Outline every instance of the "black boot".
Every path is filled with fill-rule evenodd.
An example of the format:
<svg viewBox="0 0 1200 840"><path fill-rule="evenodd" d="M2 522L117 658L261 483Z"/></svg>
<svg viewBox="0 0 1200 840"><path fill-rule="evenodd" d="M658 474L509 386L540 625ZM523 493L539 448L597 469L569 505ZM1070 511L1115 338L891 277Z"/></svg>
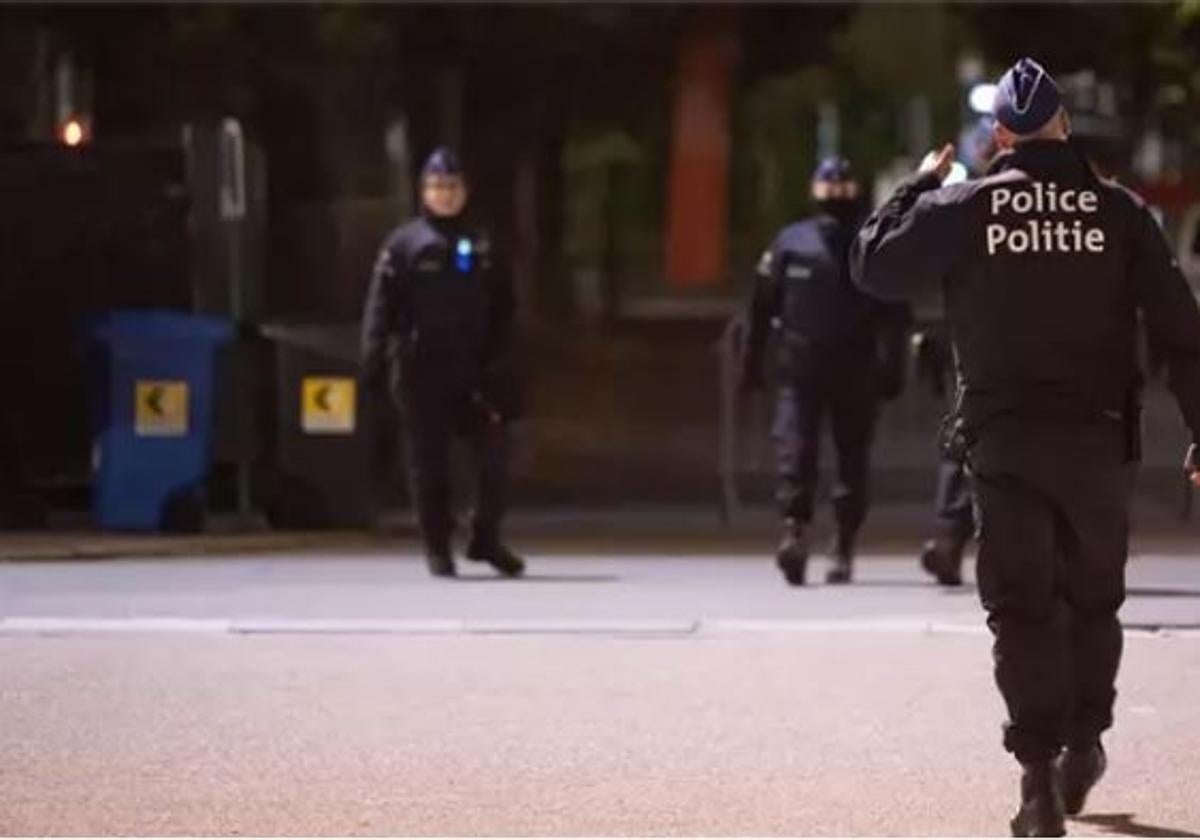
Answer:
<svg viewBox="0 0 1200 840"><path fill-rule="evenodd" d="M1104 774L1107 764L1106 755L1101 743L1097 740L1089 744L1081 746L1070 746L1064 752L1059 764L1059 770L1063 800L1066 814L1074 816L1082 812L1088 793Z"/></svg>
<svg viewBox="0 0 1200 840"><path fill-rule="evenodd" d="M830 584L845 584L851 582L853 569L855 535L848 531L839 531L831 550L832 565L826 573L826 582Z"/></svg>
<svg viewBox="0 0 1200 840"><path fill-rule="evenodd" d="M920 559L922 567L934 577L941 586L960 586L962 582L961 570L963 554L965 547L963 541L947 537L940 537L926 541Z"/></svg>
<svg viewBox="0 0 1200 840"><path fill-rule="evenodd" d="M456 576L453 547L455 528L453 519L447 516L433 515L427 510L420 510L419 531L424 547L426 565L432 576L442 578L452 578Z"/></svg>
<svg viewBox="0 0 1200 840"><path fill-rule="evenodd" d="M777 564L788 584L795 586L804 586L808 556L808 549L804 523L797 519L784 519L784 535L779 545L776 558Z"/></svg>
<svg viewBox="0 0 1200 840"><path fill-rule="evenodd" d="M453 557L448 544L435 544L426 546L425 560L431 576L437 577L452 578L456 576L456 571Z"/></svg>
<svg viewBox="0 0 1200 840"><path fill-rule="evenodd" d="M513 578L522 576L526 570L524 560L498 541L483 542L474 538L468 546L466 553L467 558L474 561L487 563L503 576Z"/></svg>
<svg viewBox="0 0 1200 840"><path fill-rule="evenodd" d="M1024 765L1021 781L1021 803L1018 811L1009 824L1013 837L1057 837L1065 835L1065 822L1063 801L1058 782L1055 764L1048 760Z"/></svg>

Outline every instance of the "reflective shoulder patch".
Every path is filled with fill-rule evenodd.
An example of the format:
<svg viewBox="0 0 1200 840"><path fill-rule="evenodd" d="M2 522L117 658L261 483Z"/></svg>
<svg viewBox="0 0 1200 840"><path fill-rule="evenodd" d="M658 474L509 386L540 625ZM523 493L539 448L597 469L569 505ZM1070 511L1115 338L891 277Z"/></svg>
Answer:
<svg viewBox="0 0 1200 840"><path fill-rule="evenodd" d="M768 248L761 256L757 266L756 271L761 274L770 274L773 258L773 252Z"/></svg>
<svg viewBox="0 0 1200 840"><path fill-rule="evenodd" d="M387 247L381 250L374 267L374 273L380 275L387 276L391 276L395 274L391 252Z"/></svg>

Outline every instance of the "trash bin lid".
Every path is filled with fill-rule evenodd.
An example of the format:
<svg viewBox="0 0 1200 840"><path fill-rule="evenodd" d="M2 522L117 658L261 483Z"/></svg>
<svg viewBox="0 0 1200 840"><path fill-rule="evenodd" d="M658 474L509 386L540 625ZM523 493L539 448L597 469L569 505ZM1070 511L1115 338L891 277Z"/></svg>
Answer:
<svg viewBox="0 0 1200 840"><path fill-rule="evenodd" d="M359 326L354 323L302 323L294 322L265 324L261 328L261 335L277 343L305 348L330 357L355 364L360 358L360 337Z"/></svg>
<svg viewBox="0 0 1200 840"><path fill-rule="evenodd" d="M227 319L172 310L115 310L98 314L89 320L85 328L88 335L93 338L107 341L138 340L151 340L174 341L183 340L222 343L232 340L234 333L233 325Z"/></svg>

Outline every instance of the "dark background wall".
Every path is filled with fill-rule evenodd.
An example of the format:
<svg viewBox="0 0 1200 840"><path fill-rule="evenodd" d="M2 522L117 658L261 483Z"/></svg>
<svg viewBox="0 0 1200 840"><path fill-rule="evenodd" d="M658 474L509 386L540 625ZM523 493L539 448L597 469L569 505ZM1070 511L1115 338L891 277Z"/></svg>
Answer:
<svg viewBox="0 0 1200 840"><path fill-rule="evenodd" d="M195 212L215 202L210 180L187 195L190 218L174 200L182 125L214 127L225 116L240 120L258 162L256 232L243 257L254 320L354 321L378 243L413 202L404 189L427 151L442 141L459 144L470 167L475 209L514 252L534 382L534 412L525 432L524 491L534 498L582 501L611 496L632 482L661 498L708 497L714 479L717 387L712 344L743 291L756 254L777 226L805 211L822 103L837 103L843 148L870 175L910 152L906 111L916 97L926 100L931 141L956 136L966 116L958 61L974 53L992 75L1021 54L1035 54L1060 75L1086 69L1118 83L1129 147L1150 128L1163 132L1182 157L1172 187L1185 196L1194 188L1200 132L1200 21L1193 4L832 4L794 5L317 5L5 6L0 9L0 139L12 143L53 142L54 60L67 53L88 79L95 156L124 147L142 161L129 176L116 163L92 179L87 201L67 201L60 184L20 156L5 158L1 261L4 364L39 341L36 358L61 360L81 312L124 304L228 307L227 257L216 231ZM729 248L725 276L702 296L673 290L662 278L670 142L681 45L700 30L724 31L738 47L732 73ZM79 412L34 408L80 398L77 383L39 378L28 363L19 375L36 398L5 404L5 422L16 447L38 428L72 441L60 466L36 466L41 473L87 469ZM923 424L938 412L936 406L885 418L882 462L894 469L924 469ZM633 317L621 306L646 300L677 305L691 318ZM398 119L408 128L405 173L389 158L384 133ZM603 318L588 310L584 280L597 287ZM35 249L42 269L28 269Z"/></svg>

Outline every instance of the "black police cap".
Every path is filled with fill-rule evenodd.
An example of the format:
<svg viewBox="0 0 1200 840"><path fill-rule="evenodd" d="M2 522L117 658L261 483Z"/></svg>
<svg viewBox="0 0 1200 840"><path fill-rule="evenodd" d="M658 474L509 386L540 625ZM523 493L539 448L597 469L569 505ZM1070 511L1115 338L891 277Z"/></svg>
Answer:
<svg viewBox="0 0 1200 840"><path fill-rule="evenodd" d="M850 163L846 158L834 155L823 158L818 164L813 174L813 181L842 183L856 180Z"/></svg>
<svg viewBox="0 0 1200 840"><path fill-rule="evenodd" d="M437 175L448 176L463 176L463 169L461 163L456 153L447 146L441 146L436 149L428 156L421 170L422 177Z"/></svg>

